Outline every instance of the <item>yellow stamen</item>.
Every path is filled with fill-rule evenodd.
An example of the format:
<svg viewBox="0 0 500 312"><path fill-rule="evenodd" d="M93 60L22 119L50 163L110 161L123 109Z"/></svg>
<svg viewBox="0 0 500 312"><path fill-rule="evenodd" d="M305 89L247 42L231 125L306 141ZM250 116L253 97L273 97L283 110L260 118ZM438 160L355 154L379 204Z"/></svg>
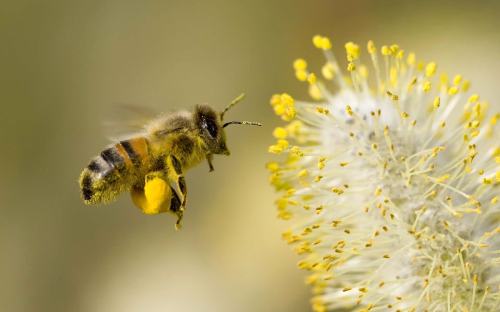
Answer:
<svg viewBox="0 0 500 312"><path fill-rule="evenodd" d="M305 70L307 67L307 62L303 59L299 58L294 61L293 66L295 70Z"/></svg>
<svg viewBox="0 0 500 312"><path fill-rule="evenodd" d="M359 56L360 50L359 46L353 43L353 42L349 42L345 44L346 51L347 53L352 55L354 59L357 59Z"/></svg>
<svg viewBox="0 0 500 312"><path fill-rule="evenodd" d="M322 46L323 37L319 35L315 35L312 40L315 47L317 48L321 48Z"/></svg>
<svg viewBox="0 0 500 312"><path fill-rule="evenodd" d="M434 75L435 71L436 71L437 65L435 62L433 62L429 63L426 67L426 76L429 77L433 75Z"/></svg>
<svg viewBox="0 0 500 312"><path fill-rule="evenodd" d="M275 138L282 139L286 139L287 135L287 130L285 128L281 127L276 127L274 131L273 130L273 135Z"/></svg>

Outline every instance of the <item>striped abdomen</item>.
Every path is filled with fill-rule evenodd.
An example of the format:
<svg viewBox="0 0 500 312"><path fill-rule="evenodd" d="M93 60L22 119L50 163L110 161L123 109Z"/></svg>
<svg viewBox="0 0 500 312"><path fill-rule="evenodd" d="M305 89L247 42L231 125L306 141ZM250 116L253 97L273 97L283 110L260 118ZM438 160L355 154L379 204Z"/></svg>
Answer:
<svg viewBox="0 0 500 312"><path fill-rule="evenodd" d="M146 139L141 137L128 140L122 141L109 148L105 149L101 154L93 158L88 166L85 168L80 177L81 194L86 204L92 204L105 203L110 201L120 194L130 189L143 175L149 161L149 156L148 145Z"/></svg>

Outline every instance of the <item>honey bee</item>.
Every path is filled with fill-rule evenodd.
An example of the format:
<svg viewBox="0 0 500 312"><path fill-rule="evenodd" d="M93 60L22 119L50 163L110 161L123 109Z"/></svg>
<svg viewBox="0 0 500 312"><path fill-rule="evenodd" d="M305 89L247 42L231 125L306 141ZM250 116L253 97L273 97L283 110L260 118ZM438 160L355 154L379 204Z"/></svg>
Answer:
<svg viewBox="0 0 500 312"><path fill-rule="evenodd" d="M236 124L261 126L260 122L234 121L223 123L225 113L245 97L243 93L219 113L212 107L205 105L199 105L191 112L183 110L168 113L154 119L148 124L144 126L144 131L125 140L120 141L102 151L98 156L94 157L80 175L79 181L82 198L86 204L95 204L108 203L124 192L130 191L134 202L139 208L143 208L140 202L144 197L145 187L147 183L155 179L166 181L166 190L171 195L163 202L156 203L153 209L144 212L150 214L166 212L177 216L176 229L180 228L187 201L187 187L184 175L185 171L196 166L206 159L210 172L214 170L212 162L214 154L230 156L230 152L227 146L224 128L229 125ZM176 184L180 195L174 190L171 184Z"/></svg>

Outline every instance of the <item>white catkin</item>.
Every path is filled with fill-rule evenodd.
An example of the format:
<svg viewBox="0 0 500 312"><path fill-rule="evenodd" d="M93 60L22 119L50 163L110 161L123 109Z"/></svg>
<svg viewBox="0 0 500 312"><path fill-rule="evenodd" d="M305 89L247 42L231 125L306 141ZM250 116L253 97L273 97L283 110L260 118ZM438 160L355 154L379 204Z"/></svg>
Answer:
<svg viewBox="0 0 500 312"><path fill-rule="evenodd" d="M271 100L275 113L289 123L273 131L278 143L268 148L271 153L282 154L281 160L266 165L271 172L270 181L282 195L277 201L278 217L287 221L290 226L282 236L302 258L297 266L309 272L305 282L313 287L312 307L314 311L331 311L339 309L364 311L499 311L500 257L500 237L498 199L500 175L497 123L498 114L487 119L488 104L474 94L468 95L469 84L458 75L449 80L444 74L436 78L436 63L422 64L416 62L413 52L406 57L397 45L383 46L381 56L370 41L368 47L375 78L370 90L367 68L361 63L359 46L351 42L346 44L350 74L344 77L325 37L315 36L312 42L325 53L327 62L321 71L326 83L308 71L306 61L299 59L294 64L297 78L309 84L309 93L317 102L295 101L290 94L275 94Z"/></svg>

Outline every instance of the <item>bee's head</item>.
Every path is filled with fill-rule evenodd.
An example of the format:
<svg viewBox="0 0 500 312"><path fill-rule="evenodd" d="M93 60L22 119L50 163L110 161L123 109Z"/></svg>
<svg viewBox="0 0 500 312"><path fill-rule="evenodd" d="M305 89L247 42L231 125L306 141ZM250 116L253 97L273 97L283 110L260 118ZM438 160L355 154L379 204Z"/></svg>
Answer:
<svg viewBox="0 0 500 312"><path fill-rule="evenodd" d="M261 126L261 124L259 123L243 121L233 121L223 124L224 114L232 107L244 98L244 93L237 98L219 114L211 107L204 105L197 106L195 112L195 120L197 127L202 130L201 137L207 145L209 149L213 154L230 155L230 152L226 144L226 138L224 128L231 124L239 124Z"/></svg>
<svg viewBox="0 0 500 312"><path fill-rule="evenodd" d="M226 144L226 138L223 126L219 115L214 109L209 106L205 105L198 105L195 110L195 121L197 126L201 131L200 135L212 154L230 155L230 152Z"/></svg>

